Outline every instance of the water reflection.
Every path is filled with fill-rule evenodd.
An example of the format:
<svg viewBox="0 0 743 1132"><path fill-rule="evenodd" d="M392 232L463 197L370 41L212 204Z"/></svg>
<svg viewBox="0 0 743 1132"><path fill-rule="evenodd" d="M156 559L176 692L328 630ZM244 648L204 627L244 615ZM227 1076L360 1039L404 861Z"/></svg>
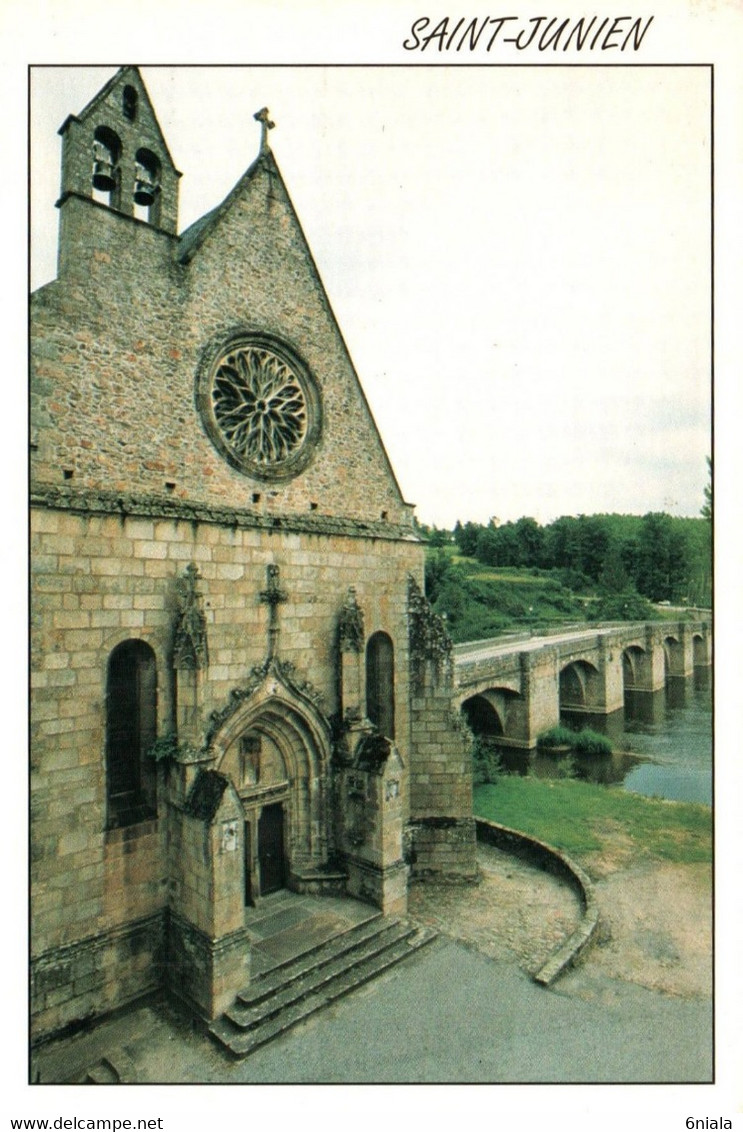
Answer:
<svg viewBox="0 0 743 1132"><path fill-rule="evenodd" d="M661 725L665 717L667 706L671 703L671 698L663 688L656 692L628 691L625 695L625 704L622 713L622 732L626 723L631 728L631 724L646 724L652 726Z"/></svg>
<svg viewBox="0 0 743 1132"><path fill-rule="evenodd" d="M696 691L709 691L711 688L711 674L713 669L709 666L695 668L693 677L694 683L694 687Z"/></svg>
<svg viewBox="0 0 743 1132"><path fill-rule="evenodd" d="M694 675L687 678L674 677L658 692L627 692L624 708L608 716L568 712L562 713L561 723L574 729L590 728L608 736L615 750L611 756L569 756L569 762L559 756L501 748L498 752L505 769L510 773L540 777L563 777L567 774L595 783L619 785L632 792L675 800L712 803L712 710L709 667L695 669Z"/></svg>
<svg viewBox="0 0 743 1132"><path fill-rule="evenodd" d="M502 764L506 772L523 776L529 775L540 778L552 778L569 776L596 783L611 785L621 784L629 773L645 760L643 756L623 751L614 753L608 756L550 755L536 751L530 753L503 748L498 751Z"/></svg>
<svg viewBox="0 0 743 1132"><path fill-rule="evenodd" d="M689 680L683 677L672 676L668 678L666 688L666 700L669 708L682 708L686 705L687 699L687 689L691 684L691 690L693 690L693 678Z"/></svg>

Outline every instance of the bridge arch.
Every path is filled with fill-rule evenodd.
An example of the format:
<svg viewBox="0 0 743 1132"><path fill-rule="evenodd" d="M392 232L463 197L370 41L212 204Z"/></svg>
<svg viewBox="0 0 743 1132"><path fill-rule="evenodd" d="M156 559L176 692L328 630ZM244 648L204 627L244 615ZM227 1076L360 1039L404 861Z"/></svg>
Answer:
<svg viewBox="0 0 743 1132"><path fill-rule="evenodd" d="M641 675L643 668L647 662L647 651L638 645L633 644L623 649L622 658L623 688L625 692L636 689L641 683Z"/></svg>
<svg viewBox="0 0 743 1132"><path fill-rule="evenodd" d="M695 668L708 666L711 662L709 639L700 633L693 634L693 663Z"/></svg>
<svg viewBox="0 0 743 1132"><path fill-rule="evenodd" d="M594 665L584 660L577 660L569 663L560 670L559 679L559 704L560 710L589 711L601 702L601 683L599 671Z"/></svg>
<svg viewBox="0 0 743 1132"><path fill-rule="evenodd" d="M461 711L474 734L495 737L502 736L506 739L514 729L513 711L517 703L522 700L520 694L506 688L490 688L470 696L461 703Z"/></svg>
<svg viewBox="0 0 743 1132"><path fill-rule="evenodd" d="M663 640L664 666L666 683L671 676L684 673L684 652L682 643L676 636L668 635Z"/></svg>

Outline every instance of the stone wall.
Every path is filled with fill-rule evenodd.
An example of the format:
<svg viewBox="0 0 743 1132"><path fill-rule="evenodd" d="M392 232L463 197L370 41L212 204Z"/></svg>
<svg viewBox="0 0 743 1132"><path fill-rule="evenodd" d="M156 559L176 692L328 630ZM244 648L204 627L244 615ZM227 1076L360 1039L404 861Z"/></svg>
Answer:
<svg viewBox="0 0 743 1132"><path fill-rule="evenodd" d="M472 780L471 737L459 714L452 710L450 692L445 689L430 689L413 697L411 712L411 743L413 750L410 779L410 819L412 876L419 878L435 876L439 879L469 879L476 875L475 846L475 826L472 814Z"/></svg>
<svg viewBox="0 0 743 1132"><path fill-rule="evenodd" d="M32 474L35 482L128 492L136 485L139 492L237 507L259 516L317 513L405 525L410 531L412 509L405 505L278 171L261 163L190 264L179 264L177 241L150 226L73 195L62 205L61 276L32 296ZM322 396L322 431L314 456L302 474L290 482L266 484L229 467L208 437L196 406L195 385L200 364L215 342L237 328L272 335L289 345L310 369Z"/></svg>
<svg viewBox="0 0 743 1132"><path fill-rule="evenodd" d="M70 1025L99 1015L158 989L161 984L165 954L165 925L163 913L159 913L49 950L31 959L31 992L32 1038L37 1041Z"/></svg>
<svg viewBox="0 0 743 1132"><path fill-rule="evenodd" d="M408 571L420 569L421 547L416 542L291 533L176 519L149 519L37 507L32 510L32 669L31 748L33 955L49 957L72 942L97 937L164 910L168 900L162 780L158 820L112 831L106 828L105 767L105 704L107 660L113 648L124 639L137 638L151 644L158 662L158 733L171 731L174 719L173 675L169 659L175 609L175 582L190 561L198 563L209 647L209 666L200 676L202 740L210 712L223 709L231 694L266 657L268 611L258 595L265 589L267 564L278 562L288 599L280 610L279 654L321 693L328 716L336 709L338 696L337 621L351 584L364 611L367 635L381 629L389 634L395 647L396 708L401 756L409 759L406 591ZM66 1009L43 1017L63 1023L86 1013L90 997L81 996L77 1006L68 998ZM205 876L194 901L210 898L210 878ZM153 985L152 971L143 965L140 992ZM133 993L129 971L123 968L121 995ZM101 1003L115 1002L118 994L109 988Z"/></svg>
<svg viewBox="0 0 743 1132"><path fill-rule="evenodd" d="M172 685L167 658L175 607L175 579L194 561L200 572L209 644L208 680L204 683L204 714L221 707L234 686L266 657L268 612L259 595L266 585L266 566L277 563L288 599L280 611L280 651L322 692L331 715L337 698L336 623L351 584L364 608L367 637L382 629L394 640L400 734L406 734L407 662L406 577L411 568L418 571L423 550L417 542L278 532L172 519L151 519L35 508L32 513L32 687L36 690L34 720L40 739L75 733L75 744L100 750L102 742L102 699L105 692L105 660L117 642L134 636L147 640L158 658L158 709L161 731L172 721ZM102 802L102 795L85 795L80 803Z"/></svg>
<svg viewBox="0 0 743 1132"><path fill-rule="evenodd" d="M226 778L213 771L202 771L195 781L184 806L170 806L167 819L170 836L168 941L165 981L168 988L208 1018L214 1018L231 1004L237 992L249 982L250 948L244 929L245 886L243 829L244 820L239 799Z"/></svg>
<svg viewBox="0 0 743 1132"><path fill-rule="evenodd" d="M411 656L410 711L411 742L409 856L413 876L420 878L435 875L439 878L472 879L476 874L475 828L472 806L472 775L471 736L453 702L452 645L441 620L431 609L415 579L410 577L408 591L408 624Z"/></svg>

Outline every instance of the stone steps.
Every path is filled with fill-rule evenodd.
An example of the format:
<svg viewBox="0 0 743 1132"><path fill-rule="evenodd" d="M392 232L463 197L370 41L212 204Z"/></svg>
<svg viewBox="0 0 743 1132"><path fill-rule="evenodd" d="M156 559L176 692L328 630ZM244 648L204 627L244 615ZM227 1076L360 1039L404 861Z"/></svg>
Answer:
<svg viewBox="0 0 743 1132"><path fill-rule="evenodd" d="M435 938L435 933L394 918L378 916L347 931L256 978L246 990L240 993L232 1007L209 1027L210 1034L236 1057L244 1057L326 1006L354 990L412 954Z"/></svg>

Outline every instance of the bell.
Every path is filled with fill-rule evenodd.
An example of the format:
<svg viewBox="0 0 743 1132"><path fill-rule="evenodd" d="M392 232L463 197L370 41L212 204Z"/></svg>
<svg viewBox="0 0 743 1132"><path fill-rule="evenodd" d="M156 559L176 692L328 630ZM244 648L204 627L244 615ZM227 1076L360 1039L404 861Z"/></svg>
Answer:
<svg viewBox="0 0 743 1132"><path fill-rule="evenodd" d="M113 191L116 186L116 182L114 174L114 168L111 162L103 158L99 157L94 162L92 182L94 189L106 192Z"/></svg>
<svg viewBox="0 0 743 1132"><path fill-rule="evenodd" d="M135 181L134 195L134 201L139 205L149 206L153 204L155 197L155 186L149 178L141 177Z"/></svg>

